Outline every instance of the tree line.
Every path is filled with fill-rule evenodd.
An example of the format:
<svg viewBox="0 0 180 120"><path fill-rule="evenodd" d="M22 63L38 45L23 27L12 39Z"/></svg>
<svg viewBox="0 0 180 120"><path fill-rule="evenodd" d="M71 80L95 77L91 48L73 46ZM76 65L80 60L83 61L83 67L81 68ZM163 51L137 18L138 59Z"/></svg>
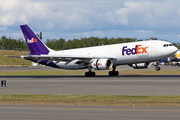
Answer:
<svg viewBox="0 0 180 120"><path fill-rule="evenodd" d="M91 37L85 38L87 37L84 38L69 40L66 41L66 40L62 38L58 39L47 39L45 43L46 45L52 49L57 50L62 50L71 49L87 47L94 46L98 46L112 44L123 43L139 41L143 41L142 39L138 40L136 39L138 38L121 38L123 37L113 38L114 37L110 38L104 37L105 38ZM29 51L28 46L25 41L21 38L17 39L7 38L6 36L2 36L0 39L0 49L7 50L8 50ZM179 49L180 49L180 43L171 43L175 46ZM151 37L147 40L151 39L152 40L157 40L157 38L155 37ZM42 39L42 34L41 37Z"/></svg>
<svg viewBox="0 0 180 120"><path fill-rule="evenodd" d="M62 50L71 49L80 48L94 46L98 46L112 44L122 43L129 42L133 42L137 40L136 38L111 38L103 37L105 38L91 37L87 37L89 38L84 37L86 38L76 39L65 41L66 40L62 38L58 39L51 39L53 40L47 39L46 41L46 45L52 49L57 50Z"/></svg>
<svg viewBox="0 0 180 120"><path fill-rule="evenodd" d="M0 49L3 50L13 50L24 51L28 51L28 46L24 40L22 38L18 39L7 38L6 36L2 36L0 40Z"/></svg>

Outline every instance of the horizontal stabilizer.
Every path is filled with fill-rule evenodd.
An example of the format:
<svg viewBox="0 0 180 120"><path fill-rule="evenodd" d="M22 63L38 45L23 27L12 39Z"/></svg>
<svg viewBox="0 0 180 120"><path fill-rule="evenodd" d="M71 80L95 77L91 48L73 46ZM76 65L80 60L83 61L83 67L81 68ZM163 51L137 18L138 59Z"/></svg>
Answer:
<svg viewBox="0 0 180 120"><path fill-rule="evenodd" d="M20 58L24 58L24 56L19 56L7 55L3 55L6 57L11 57Z"/></svg>
<svg viewBox="0 0 180 120"><path fill-rule="evenodd" d="M27 53L21 53L19 54L26 55L30 55Z"/></svg>

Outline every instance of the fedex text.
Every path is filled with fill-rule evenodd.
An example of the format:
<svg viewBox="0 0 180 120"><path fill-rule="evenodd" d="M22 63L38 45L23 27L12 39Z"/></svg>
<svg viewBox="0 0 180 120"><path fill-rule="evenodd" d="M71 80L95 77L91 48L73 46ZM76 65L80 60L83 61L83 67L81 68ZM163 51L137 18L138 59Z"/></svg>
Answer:
<svg viewBox="0 0 180 120"><path fill-rule="evenodd" d="M31 40L27 39L27 43L33 43L37 42L37 39L33 38Z"/></svg>
<svg viewBox="0 0 180 120"><path fill-rule="evenodd" d="M128 48L128 46L124 46L122 50L122 54L124 57L125 53L127 55L131 55L132 53L132 55L136 54L140 54L147 53L147 49L146 51L147 47L142 47L141 43L140 45L136 45L135 48Z"/></svg>

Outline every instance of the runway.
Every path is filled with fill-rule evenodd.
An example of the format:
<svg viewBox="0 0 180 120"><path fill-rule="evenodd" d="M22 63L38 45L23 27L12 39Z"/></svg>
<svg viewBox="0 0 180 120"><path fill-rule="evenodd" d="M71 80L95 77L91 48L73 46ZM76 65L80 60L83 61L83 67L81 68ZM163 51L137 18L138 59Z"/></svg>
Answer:
<svg viewBox="0 0 180 120"><path fill-rule="evenodd" d="M55 94L53 95L66 94L78 94L99 95L136 95L140 96L161 95L180 95L180 75L122 75L115 77L110 77L105 75L103 76L90 77L78 76L64 76L59 75L55 76L6 76L7 87L0 87L0 94L35 94L48 95Z"/></svg>
<svg viewBox="0 0 180 120"><path fill-rule="evenodd" d="M180 95L180 75L122 75L115 77L109 77L108 75L104 75L93 77L86 77L79 75L64 76L58 75L50 75L46 76L0 76L1 80L6 78L7 86L5 87L0 87L0 94L27 94L53 95L67 94L65 95L74 94L78 94L101 95L136 95L140 96L161 95ZM87 106L47 105L16 105L0 104L0 119L5 120L27 120L31 119L42 120L48 120L50 119L57 120L61 119L66 120L110 120L108 119L118 120L120 119L127 120L131 119L136 120L150 120L154 119L161 120L169 120L171 119L176 120L180 119L179 111L180 113L179 107L142 107L136 106L135 110L132 106ZM28 70L33 68L14 68L11 70ZM42 68L36 68L36 70L45 70ZM12 68L6 68L6 71ZM52 70L51 68L47 68L47 70ZM175 67L172 69L180 69ZM125 67L125 69L131 69L126 67ZM1 67L0 70L4 70Z"/></svg>
<svg viewBox="0 0 180 120"><path fill-rule="evenodd" d="M136 107L134 110L132 106L124 107L126 106L74 106L68 105L70 106L54 105L7 105L1 104L0 107L0 119L3 120L28 120L32 119L39 120L121 120L119 119L126 120L132 120L130 119L137 120L178 120L180 119L180 115L179 113L180 111L178 107Z"/></svg>

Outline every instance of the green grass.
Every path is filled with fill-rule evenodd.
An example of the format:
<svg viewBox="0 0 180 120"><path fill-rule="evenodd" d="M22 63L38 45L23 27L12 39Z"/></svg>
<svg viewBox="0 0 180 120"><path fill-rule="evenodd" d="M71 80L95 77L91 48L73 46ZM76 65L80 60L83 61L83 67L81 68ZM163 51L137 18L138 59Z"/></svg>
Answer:
<svg viewBox="0 0 180 120"><path fill-rule="evenodd" d="M59 69L55 70L47 70L43 71L37 70L33 70L33 68L25 71L18 70L16 72L15 70L11 71L10 70L8 71L0 71L0 75L84 75L84 73L88 70L57 70ZM176 75L180 74L180 70L174 70L176 69L172 70L173 69L165 70L158 71L152 70L147 69L145 70L123 70L119 71L119 75ZM108 75L108 72L110 71L95 71L96 73L96 75Z"/></svg>
<svg viewBox="0 0 180 120"><path fill-rule="evenodd" d="M129 96L111 95L0 95L0 104L37 104L56 105L101 105L110 106L108 105L115 106L130 106L134 104L137 106L180 106L180 96Z"/></svg>
<svg viewBox="0 0 180 120"><path fill-rule="evenodd" d="M31 62L23 59L17 58L8 57L4 57L4 55L13 55L17 56L21 54L19 53L28 53L26 54L30 53L26 51L20 51L6 50L0 50L0 59L1 57L0 61L0 65L5 65L3 66L8 65L31 65Z"/></svg>

